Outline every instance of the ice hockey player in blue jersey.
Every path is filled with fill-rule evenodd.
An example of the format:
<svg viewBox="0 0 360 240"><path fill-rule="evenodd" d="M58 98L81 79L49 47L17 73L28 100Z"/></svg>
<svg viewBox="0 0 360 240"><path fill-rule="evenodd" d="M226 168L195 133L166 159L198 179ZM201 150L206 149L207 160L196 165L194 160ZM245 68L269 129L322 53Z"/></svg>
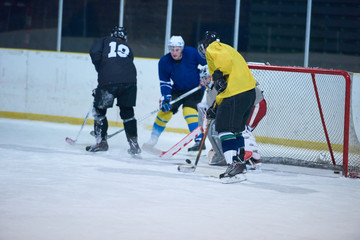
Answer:
<svg viewBox="0 0 360 240"><path fill-rule="evenodd" d="M147 143L144 144L143 148L156 146L159 137L174 114L176 114L181 105L183 110L183 116L187 123L190 132L194 130L198 125L198 118L197 105L203 98L204 91L201 89L177 102L171 105L170 102L192 89L200 85L199 72L198 65L206 65L206 60L199 55L197 49L185 45L183 38L180 36L172 36L169 41L168 45L169 49L169 53L163 56L158 63L158 72L160 83L160 89L161 93L160 104L161 109L158 113L154 122L150 139Z"/></svg>

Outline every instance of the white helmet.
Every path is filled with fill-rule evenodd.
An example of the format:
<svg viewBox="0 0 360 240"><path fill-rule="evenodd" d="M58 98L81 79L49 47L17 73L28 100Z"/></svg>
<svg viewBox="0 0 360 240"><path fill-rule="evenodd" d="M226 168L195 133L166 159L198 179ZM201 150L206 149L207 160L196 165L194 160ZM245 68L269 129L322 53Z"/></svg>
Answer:
<svg viewBox="0 0 360 240"><path fill-rule="evenodd" d="M172 36L169 41L168 45L169 49L170 47L174 47L178 46L182 48L183 50L185 43L182 37L180 36Z"/></svg>

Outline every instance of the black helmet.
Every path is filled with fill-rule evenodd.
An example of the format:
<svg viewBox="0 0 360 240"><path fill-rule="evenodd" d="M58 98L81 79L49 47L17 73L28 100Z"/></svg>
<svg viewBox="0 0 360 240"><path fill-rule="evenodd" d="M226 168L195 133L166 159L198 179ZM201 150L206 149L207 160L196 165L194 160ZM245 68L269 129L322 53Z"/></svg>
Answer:
<svg viewBox="0 0 360 240"><path fill-rule="evenodd" d="M206 31L203 37L199 42L198 47L199 52L203 52L201 51L205 49L213 42L216 41L220 41L220 38L219 34L213 31Z"/></svg>
<svg viewBox="0 0 360 240"><path fill-rule="evenodd" d="M117 38L118 38L124 41L127 41L127 32L125 28L126 27L120 27L116 26L112 29L111 34L111 36Z"/></svg>

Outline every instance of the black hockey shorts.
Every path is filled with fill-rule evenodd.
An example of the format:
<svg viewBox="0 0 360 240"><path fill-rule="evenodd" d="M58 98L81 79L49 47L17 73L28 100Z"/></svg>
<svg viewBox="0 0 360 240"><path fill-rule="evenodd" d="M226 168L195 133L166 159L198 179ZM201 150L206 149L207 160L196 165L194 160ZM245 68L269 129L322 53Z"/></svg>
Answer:
<svg viewBox="0 0 360 240"><path fill-rule="evenodd" d="M178 110L181 105L182 105L183 109L185 107L195 108L193 109L197 110L197 104L201 102L204 94L204 90L200 89L199 90L195 92L181 100L180 100L173 104L171 110L174 114L177 113ZM189 90L181 91L173 91L172 94L172 100L174 100L183 94L191 90L190 88Z"/></svg>
<svg viewBox="0 0 360 240"><path fill-rule="evenodd" d="M222 103L218 106L216 115L215 124L215 128L217 132L230 132L239 133L245 130L245 126L247 121L250 116L255 99L255 90L254 89L223 99Z"/></svg>
<svg viewBox="0 0 360 240"><path fill-rule="evenodd" d="M117 106L122 107L134 107L136 104L137 87L136 83L120 83L116 84L108 85L98 87L95 91L94 102L94 107L100 109L104 109L111 108L113 105L115 97L117 100Z"/></svg>

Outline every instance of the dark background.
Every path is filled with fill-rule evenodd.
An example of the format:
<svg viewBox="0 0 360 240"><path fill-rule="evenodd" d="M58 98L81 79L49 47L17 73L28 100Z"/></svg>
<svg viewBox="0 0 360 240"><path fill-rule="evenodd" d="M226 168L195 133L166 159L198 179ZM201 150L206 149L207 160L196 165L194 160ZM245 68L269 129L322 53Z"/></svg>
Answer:
<svg viewBox="0 0 360 240"><path fill-rule="evenodd" d="M281 0L277 1L259 0L241 0L240 13L240 21L238 49L248 62L268 62L273 65L298 66L303 66L304 62L305 34L306 22L307 0ZM314 67L340 69L355 72L360 72L360 0L313 0L310 39L309 67ZM57 41L58 13L59 0L0 0L0 47L56 51ZM94 40L109 34L112 28L119 23L120 0L63 0L63 13L61 47L61 51L87 53ZM235 9L235 0L173 0L172 30L171 35L181 35L187 45L196 47L199 39L205 30L217 31L221 36L221 41L233 46ZM164 47L167 9L167 0L126 0L124 8L124 25L128 31L128 41L133 50L136 57L159 58L164 54Z"/></svg>

